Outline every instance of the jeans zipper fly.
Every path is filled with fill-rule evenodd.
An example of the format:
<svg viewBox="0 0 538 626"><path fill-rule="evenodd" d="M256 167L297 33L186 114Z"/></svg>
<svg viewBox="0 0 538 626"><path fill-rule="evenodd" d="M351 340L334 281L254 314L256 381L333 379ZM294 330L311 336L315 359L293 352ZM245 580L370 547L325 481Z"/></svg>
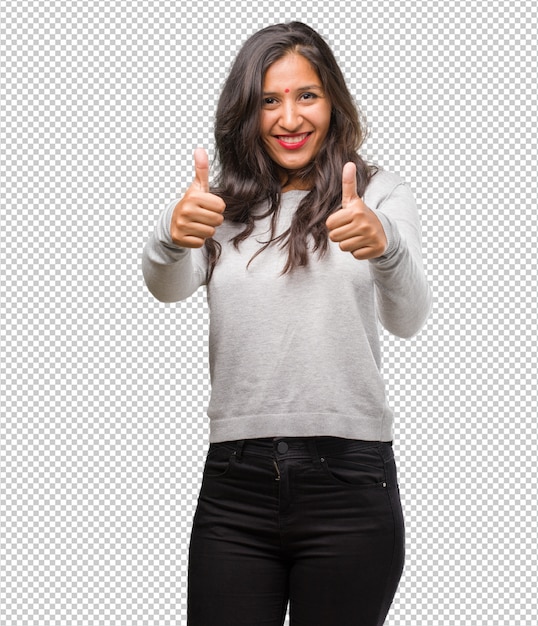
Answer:
<svg viewBox="0 0 538 626"><path fill-rule="evenodd" d="M273 459L273 462L277 475L275 479L276 481L280 481L280 473L278 465L275 459Z"/></svg>

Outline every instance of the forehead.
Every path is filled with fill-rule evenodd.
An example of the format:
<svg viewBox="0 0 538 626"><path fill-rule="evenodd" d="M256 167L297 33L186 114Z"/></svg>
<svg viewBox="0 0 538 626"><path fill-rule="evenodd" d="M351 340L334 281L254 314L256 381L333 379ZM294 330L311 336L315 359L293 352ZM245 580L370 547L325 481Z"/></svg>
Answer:
<svg viewBox="0 0 538 626"><path fill-rule="evenodd" d="M268 68L264 77L264 89L271 87L286 88L290 89L299 84L319 84L321 87L321 82L317 72L308 60L302 55L295 53L290 53L275 62Z"/></svg>

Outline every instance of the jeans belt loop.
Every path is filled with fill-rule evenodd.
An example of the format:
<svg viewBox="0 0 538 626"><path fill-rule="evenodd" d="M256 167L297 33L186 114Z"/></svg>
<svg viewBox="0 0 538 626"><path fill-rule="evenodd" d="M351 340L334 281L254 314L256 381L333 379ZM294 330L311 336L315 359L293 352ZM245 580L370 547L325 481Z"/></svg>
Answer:
<svg viewBox="0 0 538 626"><path fill-rule="evenodd" d="M245 444L245 440L238 440L237 443L236 452L235 454L237 461L241 461L242 457L243 449Z"/></svg>
<svg viewBox="0 0 538 626"><path fill-rule="evenodd" d="M307 445L313 462L316 469L320 469L322 467L319 453L317 447L315 438L311 438L307 440Z"/></svg>

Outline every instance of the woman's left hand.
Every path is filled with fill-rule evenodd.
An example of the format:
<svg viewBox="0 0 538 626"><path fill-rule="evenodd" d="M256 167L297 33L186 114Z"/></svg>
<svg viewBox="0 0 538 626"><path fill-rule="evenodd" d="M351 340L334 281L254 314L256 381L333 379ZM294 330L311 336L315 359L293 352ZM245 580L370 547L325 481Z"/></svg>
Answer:
<svg viewBox="0 0 538 626"><path fill-rule="evenodd" d="M387 247L387 239L382 225L375 212L368 208L357 194L356 177L356 167L354 163L349 162L344 165L342 181L342 208L330 215L326 222L331 241L339 243L341 250L352 253L355 258L361 260L376 258L384 254Z"/></svg>

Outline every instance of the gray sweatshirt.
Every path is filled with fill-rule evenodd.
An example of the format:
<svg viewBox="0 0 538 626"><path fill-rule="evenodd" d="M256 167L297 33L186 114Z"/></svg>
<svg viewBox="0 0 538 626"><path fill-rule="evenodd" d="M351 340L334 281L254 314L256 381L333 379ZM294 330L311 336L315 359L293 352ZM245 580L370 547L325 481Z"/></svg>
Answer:
<svg viewBox="0 0 538 626"><path fill-rule="evenodd" d="M210 318L209 353L212 390L208 409L211 442L261 437L328 436L390 442L393 437L393 412L387 404L381 366L378 320L392 334L405 338L415 335L424 323L431 309L431 294L422 266L420 224L415 202L409 187L396 175L380 170L372 179L362 200L377 213L389 243L384 256L369 261L358 260L329 240L329 252L321 259L313 252L308 266L280 276L288 253L277 246L270 246L247 267L247 263L270 234L270 217L257 222L254 233L236 250L228 241L244 227L225 221L214 237L222 244L222 254L207 289ZM204 249L184 249L173 244L170 235L171 216L178 199L167 205L144 249L142 265L146 285L156 298L167 303L186 299L206 282L207 261ZM287 229L298 204L307 191L284 192L279 213L277 235Z"/></svg>

